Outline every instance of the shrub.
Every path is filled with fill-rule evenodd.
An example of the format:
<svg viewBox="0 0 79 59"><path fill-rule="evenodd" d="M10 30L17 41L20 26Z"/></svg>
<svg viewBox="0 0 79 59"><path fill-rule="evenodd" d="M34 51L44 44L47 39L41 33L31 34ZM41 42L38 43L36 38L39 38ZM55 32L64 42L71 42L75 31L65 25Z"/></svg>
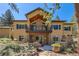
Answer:
<svg viewBox="0 0 79 59"><path fill-rule="evenodd" d="M70 53L74 53L73 52L72 48L68 48L67 47L66 52Z"/></svg>

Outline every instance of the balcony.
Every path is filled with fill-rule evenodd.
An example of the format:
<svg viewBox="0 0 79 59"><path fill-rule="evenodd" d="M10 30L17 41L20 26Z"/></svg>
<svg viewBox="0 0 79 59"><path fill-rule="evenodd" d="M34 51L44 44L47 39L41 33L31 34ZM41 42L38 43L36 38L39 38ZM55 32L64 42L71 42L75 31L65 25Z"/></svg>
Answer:
<svg viewBox="0 0 79 59"><path fill-rule="evenodd" d="M26 32L52 32L52 31L49 27L44 25L40 26L34 25L30 25L30 26L27 30L26 28Z"/></svg>

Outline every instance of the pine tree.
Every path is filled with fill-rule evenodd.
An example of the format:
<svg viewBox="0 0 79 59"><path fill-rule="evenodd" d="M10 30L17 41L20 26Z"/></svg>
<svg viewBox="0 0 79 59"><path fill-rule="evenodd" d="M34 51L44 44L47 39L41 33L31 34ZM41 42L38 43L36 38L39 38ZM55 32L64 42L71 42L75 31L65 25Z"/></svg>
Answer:
<svg viewBox="0 0 79 59"><path fill-rule="evenodd" d="M9 26L14 22L12 22L14 19L14 17L12 13L12 10L17 11L15 12L19 13L19 9L18 9L16 4L14 3L8 3L8 5L12 8L7 10L7 11L4 12L6 13L2 14L2 16L0 18L0 23L5 26Z"/></svg>
<svg viewBox="0 0 79 59"><path fill-rule="evenodd" d="M11 10L9 9L1 16L3 17L0 17L1 20L4 26L9 26L13 23L14 17L12 14Z"/></svg>
<svg viewBox="0 0 79 59"><path fill-rule="evenodd" d="M70 22L76 23L75 24L73 28L73 31L77 31L78 26L77 23L77 19L75 15L73 15Z"/></svg>
<svg viewBox="0 0 79 59"><path fill-rule="evenodd" d="M15 3L9 3L9 7L10 6L12 10L17 11L15 12L19 13L19 9Z"/></svg>

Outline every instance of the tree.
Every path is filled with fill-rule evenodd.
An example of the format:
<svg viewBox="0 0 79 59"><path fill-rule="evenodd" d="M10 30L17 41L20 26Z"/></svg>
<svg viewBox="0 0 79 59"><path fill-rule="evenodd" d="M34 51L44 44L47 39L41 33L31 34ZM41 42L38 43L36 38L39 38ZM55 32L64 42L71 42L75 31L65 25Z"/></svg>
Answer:
<svg viewBox="0 0 79 59"><path fill-rule="evenodd" d="M51 7L47 5L49 4L45 3L43 4L45 5L44 12L46 8L47 9L49 10L48 15L50 17L45 19L49 20L45 22L46 26L50 23L52 19L55 12L61 8L59 3L52 3ZM45 18L47 16L46 14Z"/></svg>
<svg viewBox="0 0 79 59"><path fill-rule="evenodd" d="M54 3L53 2L52 7L49 7L47 3L43 4L45 5L45 8L49 10L49 15L50 13L51 17L50 19L52 19L53 15L55 12L55 11L60 9L61 8L59 3Z"/></svg>
<svg viewBox="0 0 79 59"><path fill-rule="evenodd" d="M15 3L9 3L9 7L10 6L12 10L17 11L15 12L19 13L19 9Z"/></svg>
<svg viewBox="0 0 79 59"><path fill-rule="evenodd" d="M1 15L3 16L0 17L1 24L6 26L10 26L13 22L12 22L14 19L14 17L11 10L9 8L6 12L5 10L5 13ZM18 13L19 13L19 9L18 9L16 4L14 3L8 3L12 10L14 10Z"/></svg>
<svg viewBox="0 0 79 59"><path fill-rule="evenodd" d="M1 18L0 16L1 21L4 26L9 26L13 23L14 17L12 14L11 10L9 8L2 16Z"/></svg>
<svg viewBox="0 0 79 59"><path fill-rule="evenodd" d="M77 33L78 26L77 21L77 19L75 15L73 15L70 22L76 23L75 24L73 27L73 34L76 35Z"/></svg>
<svg viewBox="0 0 79 59"><path fill-rule="evenodd" d="M47 19L51 21L53 16L55 12L61 8L59 3L53 3L52 2L51 7L46 3L44 3L45 6L44 11L45 9L49 10L49 14L48 12L49 18ZM47 21L47 23L48 23L48 22Z"/></svg>

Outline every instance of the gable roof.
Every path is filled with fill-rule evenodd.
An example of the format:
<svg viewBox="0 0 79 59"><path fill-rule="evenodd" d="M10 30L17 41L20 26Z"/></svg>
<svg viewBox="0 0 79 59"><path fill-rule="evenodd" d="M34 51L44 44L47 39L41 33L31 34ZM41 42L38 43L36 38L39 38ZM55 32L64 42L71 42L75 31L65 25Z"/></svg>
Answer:
<svg viewBox="0 0 79 59"><path fill-rule="evenodd" d="M26 16L37 10L41 10L47 13L50 13L48 12L43 9L39 7L40 8L37 8L33 10L30 12L29 12L26 14L24 15Z"/></svg>

